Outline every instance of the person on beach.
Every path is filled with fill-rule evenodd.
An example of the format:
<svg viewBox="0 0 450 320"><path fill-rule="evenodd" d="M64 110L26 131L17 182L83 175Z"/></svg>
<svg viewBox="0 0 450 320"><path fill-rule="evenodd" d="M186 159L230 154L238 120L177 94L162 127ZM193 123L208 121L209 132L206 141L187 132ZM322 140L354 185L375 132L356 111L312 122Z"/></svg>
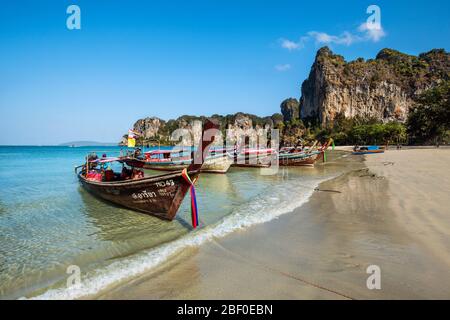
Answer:
<svg viewBox="0 0 450 320"><path fill-rule="evenodd" d="M137 159L139 159L143 158L142 155L142 150L140 148L136 148L133 154L133 157Z"/></svg>

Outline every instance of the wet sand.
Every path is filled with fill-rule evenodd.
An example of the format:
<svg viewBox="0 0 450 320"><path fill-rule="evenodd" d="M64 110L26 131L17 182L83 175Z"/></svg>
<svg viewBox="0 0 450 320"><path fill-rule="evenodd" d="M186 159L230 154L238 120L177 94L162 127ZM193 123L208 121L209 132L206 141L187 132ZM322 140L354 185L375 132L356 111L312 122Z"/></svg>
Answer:
<svg viewBox="0 0 450 320"><path fill-rule="evenodd" d="M284 215L275 220L240 231L201 246L187 250L148 274L110 290L97 298L104 299L450 299L450 169L450 149L411 149L398 151L390 150L383 154L366 156L365 167L360 166L337 178L320 184L320 190L329 190L315 192L308 202L293 212ZM369 275L365 272L369 265L378 265L381 270L381 290L369 290L365 284Z"/></svg>

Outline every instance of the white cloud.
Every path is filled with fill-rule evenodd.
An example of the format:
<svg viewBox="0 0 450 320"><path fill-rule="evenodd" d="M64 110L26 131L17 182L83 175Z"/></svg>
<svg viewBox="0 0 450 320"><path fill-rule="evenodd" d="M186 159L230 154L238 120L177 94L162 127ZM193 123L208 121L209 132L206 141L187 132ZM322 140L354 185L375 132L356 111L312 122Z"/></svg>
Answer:
<svg viewBox="0 0 450 320"><path fill-rule="evenodd" d="M290 68L291 70L291 65L289 64L279 64L275 66L275 69L280 72L284 72L289 70Z"/></svg>
<svg viewBox="0 0 450 320"><path fill-rule="evenodd" d="M350 32L345 31L340 35L339 36L331 35L322 32L310 31L312 32L308 32L308 36L314 39L316 43L323 44L343 44L348 46L355 42L359 40L359 37L350 33Z"/></svg>
<svg viewBox="0 0 450 320"><path fill-rule="evenodd" d="M290 51L300 49L304 47L304 42L308 40L308 37L302 37L297 41L292 41L288 39L283 38L279 39L279 41L281 45L281 47Z"/></svg>
<svg viewBox="0 0 450 320"><path fill-rule="evenodd" d="M310 39L314 40L316 44L333 44L350 46L354 43L367 41L378 42L382 38L386 36L386 33L380 23L362 23L355 32L344 31L339 35L331 35L324 32L312 31L308 32L306 36L301 37L299 41L297 42L286 39L280 39L281 43L281 47L290 51L299 49L304 47L304 43Z"/></svg>
<svg viewBox="0 0 450 320"><path fill-rule="evenodd" d="M375 42L377 42L386 35L386 34L380 23L373 23L369 24L366 22L367 23L363 23L358 27L358 31L364 33L365 40L366 39Z"/></svg>
<svg viewBox="0 0 450 320"><path fill-rule="evenodd" d="M308 33L308 35L315 39L316 42L323 43L331 43L333 42L335 37L322 32L318 32L312 31Z"/></svg>
<svg viewBox="0 0 450 320"><path fill-rule="evenodd" d="M286 39L280 39L281 45L281 47L286 49L290 51L295 50L300 48L300 43L297 43L293 41Z"/></svg>

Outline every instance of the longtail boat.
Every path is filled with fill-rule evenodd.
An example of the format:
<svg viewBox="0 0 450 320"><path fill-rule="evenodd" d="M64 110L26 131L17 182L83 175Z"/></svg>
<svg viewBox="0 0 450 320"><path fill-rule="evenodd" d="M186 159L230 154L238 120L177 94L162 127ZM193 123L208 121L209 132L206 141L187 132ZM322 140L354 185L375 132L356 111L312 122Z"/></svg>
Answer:
<svg viewBox="0 0 450 320"><path fill-rule="evenodd" d="M141 159L134 157L124 157L123 160L127 165L144 169L164 171L178 171L188 167L192 162L193 160L190 154L185 156L186 150L182 149L175 149L173 150L155 150L144 153L145 157ZM208 154L201 169L201 172L210 173L226 173L233 162L233 160L229 154L225 152L219 153L213 151Z"/></svg>
<svg viewBox="0 0 450 320"><path fill-rule="evenodd" d="M218 131L218 125L207 119L202 134L202 140L194 158L197 159L186 168L180 171L156 176L144 177L143 174L127 180L128 176L123 172L128 170L123 163L120 158L89 160L87 157L86 164L80 166L75 169L81 184L87 191L100 198L121 206L158 217L162 219L173 220L188 190L191 190L191 207L193 214L193 227L197 226L195 191L194 184L200 173L200 170L203 164L203 154L207 153L209 148L215 137ZM104 162L112 162L115 161L121 162L123 166L122 174L111 172L107 174L97 167ZM205 131L209 132L210 141L205 141ZM81 168L80 172L76 171ZM210 132L214 132L212 136Z"/></svg>
<svg viewBox="0 0 450 320"><path fill-rule="evenodd" d="M268 167L271 165L273 158L277 156L276 150L268 148L262 148L251 149L247 148L240 151L239 153L237 152L234 153L234 160L232 166L241 167L258 167L263 168Z"/></svg>
<svg viewBox="0 0 450 320"><path fill-rule="evenodd" d="M333 140L330 138L325 144L319 147L318 145L318 141L315 141L311 147L306 147L300 150L296 147L286 148L281 148L279 156L279 166L314 166L319 159L323 159L325 162L325 153L328 148L332 144Z"/></svg>
<svg viewBox="0 0 450 320"><path fill-rule="evenodd" d="M333 151L334 149L334 141L331 137L327 142L317 149L320 153L316 161L323 160L323 162L326 162L326 152L330 146L331 145L333 145Z"/></svg>
<svg viewBox="0 0 450 320"><path fill-rule="evenodd" d="M280 153L279 156L279 166L314 166L315 163L318 158L322 152L320 151L311 151L309 152L300 152L284 153Z"/></svg>
<svg viewBox="0 0 450 320"><path fill-rule="evenodd" d="M360 155L371 154L384 153L384 149L383 149L378 146L361 146L359 147L355 146L352 153L354 155Z"/></svg>
<svg viewBox="0 0 450 320"><path fill-rule="evenodd" d="M300 146L292 147L285 147L280 149L279 158L279 166L313 166L321 154L321 151L318 151L315 149L318 142L316 140L311 147L298 147Z"/></svg>

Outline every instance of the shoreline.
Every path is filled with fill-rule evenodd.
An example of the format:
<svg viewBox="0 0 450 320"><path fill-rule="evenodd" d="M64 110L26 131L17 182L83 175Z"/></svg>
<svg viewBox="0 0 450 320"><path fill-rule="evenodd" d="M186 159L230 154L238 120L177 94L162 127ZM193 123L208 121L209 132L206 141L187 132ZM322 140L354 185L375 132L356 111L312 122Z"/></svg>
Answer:
<svg viewBox="0 0 450 320"><path fill-rule="evenodd" d="M337 190L341 192L315 192L302 206L267 223L256 225L243 231L238 231L189 249L167 261L155 269L135 279L111 289L96 297L100 299L418 299L425 298L448 299L450 295L447 289L450 285L450 250L442 251L450 248L450 215L445 215L446 205L445 191L436 195L436 189L440 186L434 180L440 176L445 182L450 179L448 174L441 175L442 168L450 158L450 150L434 150L441 158L432 170L412 172L407 176L400 169L405 167L405 161L411 167L418 167L421 158L430 156L423 150L392 150L383 154L366 157L365 168L352 171L333 179L321 183L318 189ZM419 173L429 175L426 192L430 202L420 208L420 201L414 200L418 193L408 182L404 188L398 188L404 181L394 180L416 180ZM366 268L374 264L380 266L382 277L382 290L368 290L366 286L367 277ZM419 223L425 215L434 223L425 226ZM407 200L410 204L405 213L398 204ZM441 232L430 237L432 230ZM416 220L404 223L414 215ZM444 214L435 214L439 207ZM418 161L410 161L412 156L417 157ZM411 210L418 205L419 211Z"/></svg>
<svg viewBox="0 0 450 320"><path fill-rule="evenodd" d="M343 170L333 164L333 159L340 158L345 153L339 152L330 156L327 168L321 165L315 171L310 168L297 168L288 171L283 169L274 177L259 176L258 171L252 170L237 170L230 175L236 178L235 182L241 184L243 190L247 190L253 195L232 210L231 214L226 215L216 222L198 230L187 234L174 240L155 247L139 251L135 254L112 260L110 264L99 268L89 270L82 275L81 287L65 287L63 283L59 284L31 295L35 299L81 299L94 298L115 288L125 285L137 277L151 273L167 265L170 259L179 256L181 252L188 252L193 248L200 247L214 239L221 238L231 233L242 230L247 230L249 227L269 221L290 212L308 200L313 191L321 181L331 178ZM265 179L265 187L255 192L248 190L254 187L255 180ZM216 176L211 176L211 179L202 179L203 187L219 182ZM240 180L236 175L245 176L245 181Z"/></svg>

